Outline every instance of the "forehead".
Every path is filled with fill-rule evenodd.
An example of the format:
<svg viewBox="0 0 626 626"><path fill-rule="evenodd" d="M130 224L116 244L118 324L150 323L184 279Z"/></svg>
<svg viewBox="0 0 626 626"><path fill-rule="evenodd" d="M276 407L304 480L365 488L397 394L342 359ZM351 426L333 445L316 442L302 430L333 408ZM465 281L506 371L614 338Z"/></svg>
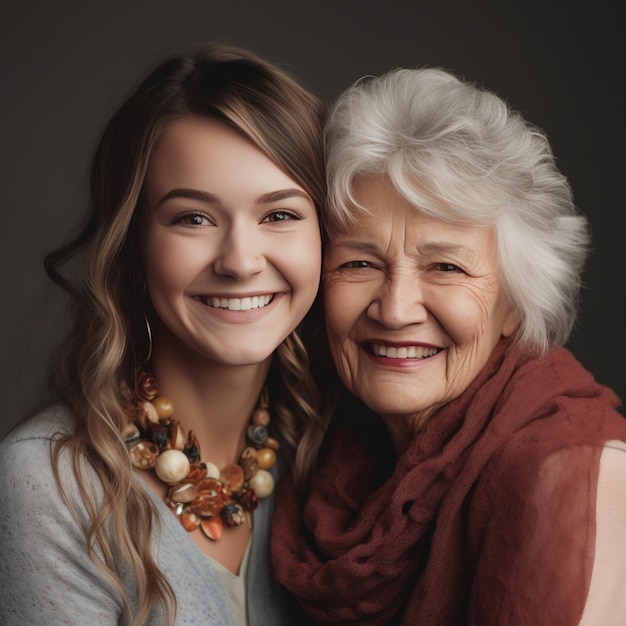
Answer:
<svg viewBox="0 0 626 626"><path fill-rule="evenodd" d="M435 252L462 248L495 252L497 242L493 225L477 221L458 222L440 217L452 213L444 207L439 207L436 200L428 200L428 211L416 206L400 194L389 178L383 174L360 176L353 185L354 203L349 204L345 209L353 218L351 222L336 228L330 239L329 248L349 242L353 246L358 246L358 241L368 241L375 242L388 248L398 245L424 251ZM428 198L429 194L422 189L423 197Z"/></svg>
<svg viewBox="0 0 626 626"><path fill-rule="evenodd" d="M155 195L161 196L173 188L201 189L219 195L223 193L246 192L261 194L285 188L303 189L262 150L241 132L216 119L193 116L176 119L165 129L157 141L150 159L144 185L150 200Z"/></svg>
<svg viewBox="0 0 626 626"><path fill-rule="evenodd" d="M225 158L232 152L261 152L258 148L238 130L214 118L189 115L172 121L162 131L155 144L150 161L150 168L158 165L160 161L169 161L173 164L185 160L191 162L211 160L218 161L221 154Z"/></svg>

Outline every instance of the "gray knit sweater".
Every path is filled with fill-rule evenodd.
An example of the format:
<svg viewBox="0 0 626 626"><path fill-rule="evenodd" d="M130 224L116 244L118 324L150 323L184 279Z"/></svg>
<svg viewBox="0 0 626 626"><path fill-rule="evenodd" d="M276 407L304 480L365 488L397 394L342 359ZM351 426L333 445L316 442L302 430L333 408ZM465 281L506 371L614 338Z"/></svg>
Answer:
<svg viewBox="0 0 626 626"><path fill-rule="evenodd" d="M36 624L40 626L59 624L101 626L123 623L121 599L88 556L85 535L70 513L60 495L51 467L50 442L56 432L72 432L73 419L67 408L57 403L9 433L0 444L0 625L5 626ZM153 552L160 568L167 576L175 591L178 605L176 624L211 625L227 626L233 624L226 594L208 559L197 548L184 529L163 503L150 492L159 510L162 526L161 536L153 538ZM285 600L270 571L269 538L273 496L261 501L255 515L247 584L249 622L251 626L275 626L288 623ZM60 465L62 478L69 496L76 506L83 524L87 524L88 517L77 490L68 454L63 454ZM162 625L165 619L160 608L155 606L146 624ZM135 585L132 575L126 574L123 583L132 598ZM99 487L94 479L94 490Z"/></svg>

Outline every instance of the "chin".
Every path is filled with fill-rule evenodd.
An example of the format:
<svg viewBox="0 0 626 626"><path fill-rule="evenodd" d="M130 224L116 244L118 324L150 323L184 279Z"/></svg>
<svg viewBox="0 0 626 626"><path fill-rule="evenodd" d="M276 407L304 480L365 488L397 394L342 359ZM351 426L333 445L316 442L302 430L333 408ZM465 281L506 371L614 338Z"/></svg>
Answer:
<svg viewBox="0 0 626 626"><path fill-rule="evenodd" d="M424 406L424 402L418 402L407 399L405 400L399 400L397 397L383 398L373 395L367 394L361 396L357 395L371 410L382 415L396 415L401 417L413 415L428 409L431 405Z"/></svg>

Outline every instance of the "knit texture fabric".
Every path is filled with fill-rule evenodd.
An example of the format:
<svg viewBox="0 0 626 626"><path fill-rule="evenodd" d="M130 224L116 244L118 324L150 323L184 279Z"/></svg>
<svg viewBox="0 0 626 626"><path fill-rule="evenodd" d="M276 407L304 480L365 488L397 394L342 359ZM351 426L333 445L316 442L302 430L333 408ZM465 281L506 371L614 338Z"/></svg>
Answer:
<svg viewBox="0 0 626 626"><path fill-rule="evenodd" d="M598 384L566 348L555 349L540 358L530 358L501 342L481 373L462 395L434 414L398 460L391 476L379 487L372 486L375 451L369 454L358 432L339 422L303 507L299 503L290 480L284 480L279 491L272 541L274 568L281 583L291 591L315 623L442 626L468 623L483 626L577 624L582 614L593 567L595 531L595 504L599 459L606 440L626 440L626 421L617 410L620 402L612 391Z"/></svg>
<svg viewBox="0 0 626 626"><path fill-rule="evenodd" d="M75 624L99 626L123 624L122 604L118 594L88 556L85 531L90 521L76 484L70 456L66 451L61 455L59 471L68 494L79 513L80 525L74 520L60 494L52 469L50 453L51 442L58 432L73 432L74 420L66 405L58 404L48 408L10 433L0 444L0 625L8 626ZM152 549L159 566L171 582L177 598L178 607L176 624L235 626L226 592L216 571L163 501L149 490L160 516L161 533L153 536ZM254 526L246 586L250 626L285 625L290 623L287 613L288 599L278 586L270 569L269 538L274 495L261 501L254 515ZM132 609L136 610L135 580L130 571L124 569L122 582L129 593ZM164 616L160 606L155 606L146 622L146 626L164 626ZM101 487L93 471L85 475L96 494L101 494Z"/></svg>

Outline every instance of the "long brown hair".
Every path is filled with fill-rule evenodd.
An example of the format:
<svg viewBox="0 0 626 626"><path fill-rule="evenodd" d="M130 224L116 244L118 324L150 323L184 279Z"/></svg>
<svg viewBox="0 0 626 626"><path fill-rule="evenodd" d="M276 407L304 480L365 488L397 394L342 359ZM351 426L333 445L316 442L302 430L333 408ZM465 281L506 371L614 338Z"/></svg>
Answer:
<svg viewBox="0 0 626 626"><path fill-rule="evenodd" d="M92 520L86 531L91 557L118 590L131 623L142 623L155 601L163 604L168 620L173 620L176 603L172 589L150 554L150 536L157 527L157 514L145 490L136 482L122 436L128 420L122 406L133 386L137 363L146 348L142 316L143 296L138 292L136 279L139 268L135 228L145 175L156 141L173 121L191 115L215 118L239 130L311 195L319 212L326 195L322 135L326 109L320 101L280 68L250 52L223 43L200 46L189 55L172 56L159 64L141 83L107 123L93 159L90 181L91 205L87 221L78 236L44 260L48 276L73 296L73 320L62 355L59 380L60 391L77 417L77 432L60 440L53 451L54 467L63 448L72 452L78 484ZM296 480L302 485L310 473L325 427L319 396L308 369L308 357L302 342L295 331L278 349L270 375L274 423L287 455L292 459ZM137 576L138 612L131 616L130 601L120 579L120 556ZM104 499L99 505L88 491L80 468L85 459L103 484ZM60 269L74 260L81 259L79 279L68 279Z"/></svg>

